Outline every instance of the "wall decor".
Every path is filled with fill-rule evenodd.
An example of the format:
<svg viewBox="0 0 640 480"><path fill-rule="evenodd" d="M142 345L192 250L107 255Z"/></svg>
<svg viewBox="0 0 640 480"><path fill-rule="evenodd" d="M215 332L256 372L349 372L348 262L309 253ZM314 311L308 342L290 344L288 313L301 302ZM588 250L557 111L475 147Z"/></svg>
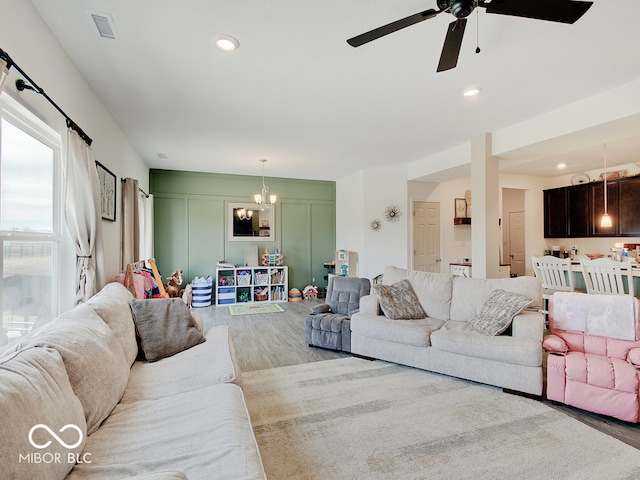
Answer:
<svg viewBox="0 0 640 480"><path fill-rule="evenodd" d="M380 230L382 225L380 220L379 219L375 219L370 222L370 227L372 231L378 231Z"/></svg>
<svg viewBox="0 0 640 480"><path fill-rule="evenodd" d="M100 162L96 161L96 166L100 188L101 210L101 215L103 219L115 222L116 218L116 176Z"/></svg>
<svg viewBox="0 0 640 480"><path fill-rule="evenodd" d="M256 204L228 203L227 221L228 241L240 241L263 242L275 240L275 215L274 208L266 208L262 211Z"/></svg>
<svg viewBox="0 0 640 480"><path fill-rule="evenodd" d="M394 222L398 221L401 215L400 209L398 205L393 204L385 208L384 215L386 220L390 222Z"/></svg>
<svg viewBox="0 0 640 480"><path fill-rule="evenodd" d="M463 218L467 217L467 204L465 198L455 198L454 201L455 214L455 218Z"/></svg>

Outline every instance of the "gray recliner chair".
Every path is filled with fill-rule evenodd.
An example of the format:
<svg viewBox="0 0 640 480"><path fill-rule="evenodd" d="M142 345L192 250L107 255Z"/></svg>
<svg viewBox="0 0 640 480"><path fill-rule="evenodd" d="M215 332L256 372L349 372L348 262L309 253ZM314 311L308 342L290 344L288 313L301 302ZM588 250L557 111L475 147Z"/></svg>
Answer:
<svg viewBox="0 0 640 480"><path fill-rule="evenodd" d="M305 320L305 340L308 345L347 352L351 352L350 318L359 308L359 302L361 297L370 293L370 279L353 277L330 276L327 289L325 303L315 306Z"/></svg>

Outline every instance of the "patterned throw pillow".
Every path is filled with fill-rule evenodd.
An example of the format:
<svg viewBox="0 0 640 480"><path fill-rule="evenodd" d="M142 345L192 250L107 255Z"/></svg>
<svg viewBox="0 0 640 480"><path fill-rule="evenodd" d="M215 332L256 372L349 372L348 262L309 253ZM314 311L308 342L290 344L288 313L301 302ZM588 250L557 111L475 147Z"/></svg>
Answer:
<svg viewBox="0 0 640 480"><path fill-rule="evenodd" d="M386 317L393 319L419 319L426 318L427 315L422 307L412 286L408 279L404 279L392 285L388 285L380 284L372 286L372 290L379 298L381 308Z"/></svg>
<svg viewBox="0 0 640 480"><path fill-rule="evenodd" d="M472 320L468 322L468 326L479 332L489 336L494 336L503 333L510 325L514 317L527 307L534 300L518 294L507 292L501 289L495 289L483 305L481 312Z"/></svg>

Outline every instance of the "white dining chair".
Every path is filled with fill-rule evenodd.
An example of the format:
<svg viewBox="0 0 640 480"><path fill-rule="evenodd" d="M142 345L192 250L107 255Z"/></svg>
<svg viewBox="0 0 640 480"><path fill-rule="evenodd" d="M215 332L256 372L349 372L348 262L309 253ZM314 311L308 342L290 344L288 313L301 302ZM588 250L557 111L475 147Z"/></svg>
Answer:
<svg viewBox="0 0 640 480"><path fill-rule="evenodd" d="M591 260L581 260L581 266L587 291L587 293L592 294L634 295L634 286L631 262L619 262L606 258L600 258ZM625 291L625 283L623 279L626 277L627 291Z"/></svg>
<svg viewBox="0 0 640 480"><path fill-rule="evenodd" d="M563 259L549 255L540 257L532 256L532 263L535 276L541 279L542 287L543 307L541 311L547 319L548 313L548 301L555 291L575 291L573 273L571 267L571 261L569 258Z"/></svg>

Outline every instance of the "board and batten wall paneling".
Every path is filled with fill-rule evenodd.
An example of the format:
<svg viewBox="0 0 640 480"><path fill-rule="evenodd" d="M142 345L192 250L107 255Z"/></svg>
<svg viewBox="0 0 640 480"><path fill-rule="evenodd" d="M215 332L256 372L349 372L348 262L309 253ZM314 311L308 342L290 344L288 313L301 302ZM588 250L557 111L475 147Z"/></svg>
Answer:
<svg viewBox="0 0 640 480"><path fill-rule="evenodd" d="M224 222L224 202L219 199L199 199L189 198L188 203L188 272L184 272L184 276L189 279L210 275L214 277L217 261L224 258L224 229L219 228Z"/></svg>
<svg viewBox="0 0 640 480"><path fill-rule="evenodd" d="M154 202L154 255L160 272L164 279L177 269L186 269L188 262L188 217L187 200L183 198L171 198L155 197Z"/></svg>
<svg viewBox="0 0 640 480"><path fill-rule="evenodd" d="M315 279L314 284L326 288L327 284L324 278L327 272L324 267L324 262L331 262L335 257L335 230L329 226L335 225L335 206L327 204L311 204L311 214L310 218L311 236L311 280Z"/></svg>
<svg viewBox="0 0 640 480"><path fill-rule="evenodd" d="M156 204L155 243L155 254L158 266L165 277L178 268L183 268L185 284L196 276L215 275L216 261L221 260L242 265L244 261L244 246L257 245L260 256L268 249L272 253L280 244L284 258L284 264L289 266L289 286L301 289L311 283L326 288L323 264L335 256L335 182L266 177L265 181L271 192L279 197L275 209L275 242L229 241L227 234L228 203L253 203L253 194L259 191L262 181L261 177L162 170L151 169L150 174L150 192L154 194Z"/></svg>
<svg viewBox="0 0 640 480"><path fill-rule="evenodd" d="M282 249L284 256L284 263L289 266L289 288L295 287L301 290L311 281L310 229L310 221L309 208L308 204L297 203L287 203L283 202L281 205L282 217L281 225Z"/></svg>

